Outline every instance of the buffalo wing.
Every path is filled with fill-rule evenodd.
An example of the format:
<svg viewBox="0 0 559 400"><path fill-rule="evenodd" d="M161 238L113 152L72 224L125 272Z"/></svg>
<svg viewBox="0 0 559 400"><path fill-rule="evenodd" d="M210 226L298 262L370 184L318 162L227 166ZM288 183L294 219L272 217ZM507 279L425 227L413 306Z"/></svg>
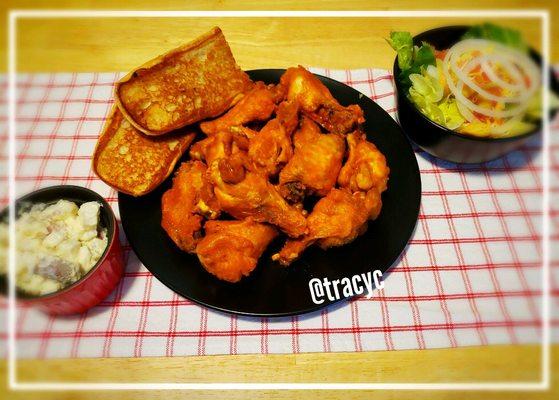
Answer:
<svg viewBox="0 0 559 400"><path fill-rule="evenodd" d="M344 138L337 134L327 134L321 133L320 128L311 120L304 117L300 129L294 134L293 139L295 150L293 156L282 170L279 177L280 191L284 197L293 201L299 201L301 194L306 192L321 196L325 196L334 186L338 177L345 151Z"/></svg>
<svg viewBox="0 0 559 400"><path fill-rule="evenodd" d="M250 219L239 221L208 221L205 226L205 236L197 245L196 252L201 263L207 271L214 275L219 279L234 283L239 281L242 277L247 276L254 270L260 257L268 245L278 234L276 229L269 225L255 222Z"/></svg>
<svg viewBox="0 0 559 400"><path fill-rule="evenodd" d="M301 211L287 203L279 193L275 186L271 184L265 176L259 173L251 171L246 168L246 161L239 157L232 157L214 162L210 167L210 178L214 186L214 192L221 209L237 219L252 218L258 222L265 222L275 225L290 237L298 237L306 233L306 221Z"/></svg>
<svg viewBox="0 0 559 400"><path fill-rule="evenodd" d="M341 246L352 241L366 230L369 212L365 198L365 194L360 192L353 194L348 189L332 189L328 194L317 202L307 219L308 227L308 234L298 239L288 239L279 253L274 255L273 259L284 265L288 265L300 256L307 247L315 243L324 249L336 246Z"/></svg>
<svg viewBox="0 0 559 400"><path fill-rule="evenodd" d="M298 123L298 104L293 102L284 102L279 105L277 113L275 118L271 120L256 134L252 133L248 149L248 154L253 164L255 169L267 176L275 176L283 166L291 159L293 152L291 136Z"/></svg>
<svg viewBox="0 0 559 400"><path fill-rule="evenodd" d="M181 164L173 180L173 186L162 195L162 220L161 224L163 228L178 247L187 252L193 252L201 235L202 224L204 217L215 218L219 215L219 209L210 184L206 176L206 166L197 160Z"/></svg>
<svg viewBox="0 0 559 400"><path fill-rule="evenodd" d="M329 132L339 133L344 134L354 129L360 124L364 122L363 112L358 105L351 105L345 108L336 101L326 86L315 76L304 68L300 66L296 68L289 68L281 78L281 84L287 88L287 100L296 101L301 105L303 112Z"/></svg>
<svg viewBox="0 0 559 400"><path fill-rule="evenodd" d="M387 165L385 157L374 144L366 140L364 133L357 131L347 135L346 139L348 144L349 152L348 158L341 170L338 179L338 186L347 188L353 192L360 191L370 193L369 197L378 197L380 203L380 194L386 190L390 170ZM381 205L371 208L371 213L370 218L375 219L380 211Z"/></svg>
<svg viewBox="0 0 559 400"><path fill-rule="evenodd" d="M239 126L255 121L263 121L268 119L272 114L275 109L276 104L283 98L283 87L271 85L266 86L263 82L257 82L252 90L247 93L237 104L226 113L220 117L214 120L202 122L200 125L201 130L208 135L214 134L220 131L228 130L232 127Z"/></svg>

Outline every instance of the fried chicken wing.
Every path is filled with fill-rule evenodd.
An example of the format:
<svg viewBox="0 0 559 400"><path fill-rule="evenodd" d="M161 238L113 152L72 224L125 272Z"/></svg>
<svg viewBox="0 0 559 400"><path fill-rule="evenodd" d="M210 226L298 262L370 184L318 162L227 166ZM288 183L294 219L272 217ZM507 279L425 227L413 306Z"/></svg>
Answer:
<svg viewBox="0 0 559 400"><path fill-rule="evenodd" d="M208 165L221 158L225 158L231 155L247 150L249 140L245 134L229 131L221 131L195 143L192 146L189 153L192 159L203 161Z"/></svg>
<svg viewBox="0 0 559 400"><path fill-rule="evenodd" d="M361 191L365 192L376 191L379 195L386 190L390 170L387 165L385 157L374 144L366 140L366 135L358 130L346 136L349 149L349 153L348 158L341 170L337 180L339 187L345 187L354 192ZM377 216L373 215L373 218Z"/></svg>
<svg viewBox="0 0 559 400"><path fill-rule="evenodd" d="M255 222L249 218L241 221L208 221L205 226L205 237L201 239L196 248L196 252L201 263L207 271L214 275L219 279L233 283L238 282L243 276L247 276L254 270L260 257L268 245L279 234L273 226Z"/></svg>
<svg viewBox="0 0 559 400"><path fill-rule="evenodd" d="M341 106L334 98L326 86L315 76L304 68L300 66L296 68L289 68L281 78L280 84L287 88L287 99L296 101L300 103L303 112L329 132L339 133L344 134L354 129L360 124L364 122L363 110L357 105L351 105L347 107Z"/></svg>
<svg viewBox="0 0 559 400"><path fill-rule="evenodd" d="M275 225L291 237L298 237L306 233L306 220L301 211L287 203L277 190L264 175L245 169L245 161L240 157L231 157L218 160L211 164L209 174L214 187L214 192L221 209L238 219L250 217L259 222L265 222Z"/></svg>
<svg viewBox="0 0 559 400"><path fill-rule="evenodd" d="M350 243L365 232L369 221L378 217L382 206L382 193L386 190L389 172L385 157L360 129L364 121L363 112L358 105L342 106L316 76L300 66L286 70L277 85L267 85L258 81L243 98L219 118L201 123L200 127L207 137L195 143L190 150L191 161L182 164L175 175L172 187L162 197L162 227L182 250L196 254L204 268L219 279L233 283L252 273L269 243L282 232L287 235L285 246L271 258L288 266L313 244L325 249ZM309 202L302 202L307 194L320 197L309 214L304 208ZM223 212L236 220L216 220Z"/></svg>
<svg viewBox="0 0 559 400"><path fill-rule="evenodd" d="M256 134L250 139L248 150L248 154L253 163L255 168L267 176L275 176L283 166L289 161L293 154L293 150L291 136L298 123L298 113L299 105L295 102L282 102L278 107L276 118L271 120Z"/></svg>
<svg viewBox="0 0 559 400"><path fill-rule="evenodd" d="M324 249L347 244L366 231L369 213L368 207L372 204L367 202L365 193L360 192L354 193L346 189L332 189L328 194L317 202L307 219L308 227L308 234L298 239L288 239L279 253L275 254L272 258L284 265L288 265L298 258L307 247L315 243Z"/></svg>
<svg viewBox="0 0 559 400"><path fill-rule="evenodd" d="M202 224L204 217L215 218L219 215L219 209L210 184L206 176L206 166L197 160L181 164L173 180L173 186L162 195L162 219L161 224L163 228L178 247L187 252L193 252L201 235Z"/></svg>
<svg viewBox="0 0 559 400"><path fill-rule="evenodd" d="M375 145L367 141L365 136L362 132L356 131L346 136L349 147L349 156L341 170L337 180L340 189L333 189L324 197L320 199L307 219L308 227L308 233L303 237L296 239L288 239L281 251L272 257L282 264L288 265L300 256L307 247L314 243L324 249L347 244L366 231L368 220L377 219L382 207L381 193L386 190L389 172L384 155L377 149Z"/></svg>
<svg viewBox="0 0 559 400"><path fill-rule="evenodd" d="M310 119L303 117L301 128L292 136L295 149L293 156L279 174L280 192L286 199L294 202L301 201L301 195L305 193L311 193L322 197L326 195L334 186L338 177L345 151L345 140L341 135L321 133L320 128Z"/></svg>
<svg viewBox="0 0 559 400"><path fill-rule="evenodd" d="M292 133L297 127L299 123L299 118L300 104L295 101L282 101L278 106L276 112L276 117L285 128L287 132Z"/></svg>
<svg viewBox="0 0 559 400"><path fill-rule="evenodd" d="M221 131L228 130L232 127L243 125L253 121L263 121L268 119L272 114L275 109L276 104L283 98L284 92L282 86L270 85L266 85L262 82L257 82L252 90L247 93L239 102L226 113L220 117L210 121L202 122L200 125L201 130L208 135L211 135Z"/></svg>

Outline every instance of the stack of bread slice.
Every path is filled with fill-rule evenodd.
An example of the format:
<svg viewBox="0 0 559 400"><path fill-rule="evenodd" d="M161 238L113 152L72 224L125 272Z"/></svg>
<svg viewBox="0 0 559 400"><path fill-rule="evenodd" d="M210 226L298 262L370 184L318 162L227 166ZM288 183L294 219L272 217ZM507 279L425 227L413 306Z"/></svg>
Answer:
<svg viewBox="0 0 559 400"><path fill-rule="evenodd" d="M177 162L189 147L198 132L197 122L222 114L242 98L254 83L237 65L226 39L219 28L215 28L195 40L158 57L133 70L118 82L115 89L115 104L112 108L98 140L93 157L93 170L104 182L119 191L135 196L147 194L158 186L171 174Z"/></svg>

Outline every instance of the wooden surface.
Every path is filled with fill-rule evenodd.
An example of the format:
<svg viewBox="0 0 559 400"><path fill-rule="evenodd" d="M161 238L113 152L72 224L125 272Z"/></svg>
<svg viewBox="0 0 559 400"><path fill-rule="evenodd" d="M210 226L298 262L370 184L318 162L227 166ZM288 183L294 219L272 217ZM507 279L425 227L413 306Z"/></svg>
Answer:
<svg viewBox="0 0 559 400"><path fill-rule="evenodd" d="M392 30L420 31L432 26L475 21L451 19L320 19L144 19L111 19L23 20L18 23L18 70L30 72L73 71L125 71L217 25L221 26L230 42L237 60L243 68L282 67L298 64L336 68L391 67L394 55L383 39ZM540 375L539 363L540 349L536 346L489 346L457 349L329 354L220 356L129 359L32 360L20 361L18 368L19 379L24 381L51 380L61 381L218 382L438 382L536 381ZM306 397L363 399L372 397L372 393L359 391L303 392L237 391L226 394L214 391L176 392L57 392L43 393L7 392L5 386L0 386L0 398L19 399L36 398L61 399L202 398L282 398L291 399ZM140 9L184 9L184 5L197 10L230 9L276 9L276 2L266 0L242 2L224 1L159 1L152 4L148 1L127 2L123 0L77 1L52 0L47 2L9 0L0 5L3 21L9 8ZM349 1L329 0L314 4L298 1L282 1L281 9L365 10L370 9L437 9L442 6L454 9L524 8L525 1L476 0L448 1ZM375 398L398 399L476 398L491 399L556 399L559 375L552 372L553 392L494 393L468 392L383 391L374 393ZM534 47L539 48L540 23L528 20L501 21L520 30ZM553 38L559 37L559 2L538 0L529 2L532 8L551 8ZM0 25L0 57L5 61L6 25ZM559 346L553 346L553 370L559 371ZM559 63L559 45L552 48L552 62ZM5 383L6 367L1 366L0 377Z"/></svg>
<svg viewBox="0 0 559 400"><path fill-rule="evenodd" d="M283 67L299 64L330 68L391 67L395 55L384 40L391 30L408 30L414 33L439 25L476 22L480 19L457 18L247 18L76 18L72 19L20 19L17 26L17 66L19 71L126 71L218 25L222 28L240 65L245 69ZM502 24L518 28L535 48L540 49L541 26L538 20L530 19L501 20ZM320 9L382 9L394 9L389 1L323 1ZM459 2L445 1L450 8L524 8L525 1L487 1L474 0ZM236 2L188 2L192 9L232 9ZM128 4L124 1L105 1L77 3L73 8L118 8L118 4ZM241 2L247 8L272 9L276 3L268 1ZM8 0L7 4L15 3L14 8L34 7L45 8L40 2ZM283 9L311 9L306 2L289 1L282 3ZM423 9L437 9L442 4L435 0L420 2ZM178 9L182 3L159 1L159 7L163 9ZM418 5L413 1L398 1L399 9L411 9ZM534 8L545 8L554 2L537 0L529 3ZM136 9L154 9L147 0L134 3ZM56 8L56 4L67 5L72 1L48 1L48 8ZM559 47L555 46L552 53L552 60L559 63ZM559 17L559 8L555 5L550 9L555 20ZM552 37L559 37L559 22L553 26ZM0 55L5 60L5 41L3 37Z"/></svg>
<svg viewBox="0 0 559 400"><path fill-rule="evenodd" d="M338 383L349 382L359 383L368 382L467 382L512 381L532 382L538 380L540 375L539 367L540 347L535 346L494 346L418 351L281 355L253 355L123 359L27 360L18 362L18 379L22 381L95 382L211 382L334 382ZM225 394L218 391L193 391L187 392L175 391L127 392L68 392L40 393L40 398L51 399L132 399L137 397L158 399L193 398L237 399L248 397L247 392L235 391ZM366 391L303 392L255 391L250 393L252 399L268 399L273 392L274 397L285 399L320 396L323 400L336 398L371 399L371 393ZM461 392L458 398L475 399L554 399L558 392L554 390L546 392L511 392L503 393ZM406 391L383 391L375 393L375 398L420 399L433 399L457 396L446 392ZM15 399L28 399L29 392L7 392L0 388L0 398ZM556 372L559 367L559 346L554 346L553 368ZM554 387L559 383L559 375L552 373ZM0 373L5 377L5 367Z"/></svg>
<svg viewBox="0 0 559 400"><path fill-rule="evenodd" d="M21 361L18 378L22 381L30 381L137 382L213 382L247 382L260 383L283 382L306 383L310 382L325 383L368 383L397 382L401 383L420 382L447 382L536 381L540 379L541 347L536 345L518 347L510 346L500 346L464 348L459 350L446 349L423 351L384 351L364 353L318 353L275 355L208 356L157 358L115 359L61 360ZM429 379L425 380L421 373L422 369L429 369ZM95 372L84 376L83 371ZM468 359L468 364L464 365L464 357ZM137 373L149 370L149 374ZM209 366L214 373L208 373ZM444 365L440 362L441 358L445 360Z"/></svg>

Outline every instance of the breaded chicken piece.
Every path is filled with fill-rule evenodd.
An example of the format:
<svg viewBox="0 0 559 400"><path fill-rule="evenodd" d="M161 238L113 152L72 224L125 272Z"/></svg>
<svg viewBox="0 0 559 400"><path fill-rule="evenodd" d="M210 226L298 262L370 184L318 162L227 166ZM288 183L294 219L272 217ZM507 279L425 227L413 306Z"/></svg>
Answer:
<svg viewBox="0 0 559 400"><path fill-rule="evenodd" d="M363 110L357 105L351 105L345 108L337 102L328 89L317 77L303 67L299 66L300 67L287 69L279 83L287 88L287 100L296 101L300 104L303 112L329 132L344 134L354 129L360 124L364 122Z"/></svg>
<svg viewBox="0 0 559 400"><path fill-rule="evenodd" d="M293 150L291 136L298 123L298 113L299 105L295 102L282 102L278 107L276 118L271 120L256 134L252 134L249 143L248 150L248 154L256 170L267 176L275 176L285 164L289 161L293 154Z"/></svg>
<svg viewBox="0 0 559 400"><path fill-rule="evenodd" d="M206 166L201 161L189 161L180 166L173 180L173 186L162 195L162 219L161 224L163 228L178 247L187 252L193 252L201 235L202 224L204 217L215 218L219 215L219 209L210 184L206 176Z"/></svg>
<svg viewBox="0 0 559 400"><path fill-rule="evenodd" d="M334 186L338 177L345 151L345 140L341 135L321 133L320 128L310 119L303 117L301 127L293 136L294 154L287 164L281 171L279 176L280 192L285 198L291 201L301 201L301 194L308 193L317 195L322 197L329 193Z"/></svg>
<svg viewBox="0 0 559 400"><path fill-rule="evenodd" d="M247 162L240 157L230 157L214 161L209 168L209 175L214 187L214 192L221 209L237 219L242 219L250 217L257 222L265 222L275 225L290 237L298 237L306 233L306 220L301 211L290 205L286 201L279 193L275 186L271 184L265 176L257 172L250 171L245 166Z"/></svg>
<svg viewBox="0 0 559 400"><path fill-rule="evenodd" d="M330 247L341 246L352 241L367 230L367 221L376 219L380 213L382 206L382 192L386 191L389 172L385 157L372 143L367 141L365 135L361 132L357 131L346 136L349 147L349 156L341 170L338 179L339 189L333 189L324 197L320 199L307 219L308 227L308 234L295 240L288 239L281 251L272 257L282 264L288 265L300 256L307 247L314 243L325 249Z"/></svg>
<svg viewBox="0 0 559 400"><path fill-rule="evenodd" d="M381 193L386 190L390 170L387 165L385 157L374 144L366 140L366 135L358 130L346 136L349 149L349 153L348 158L341 170L337 181L340 187L346 187L353 192L360 191L367 191L374 189Z"/></svg>
<svg viewBox="0 0 559 400"><path fill-rule="evenodd" d="M241 221L208 221L205 226L205 236L197 245L196 252L201 263L206 270L220 279L232 283L238 282L241 278L250 274L257 265L258 260L268 245L278 234L277 230L272 226L255 222L249 218Z"/></svg>
<svg viewBox="0 0 559 400"><path fill-rule="evenodd" d="M212 135L218 132L228 130L232 127L240 126L255 121L263 121L269 119L275 109L276 105L283 97L283 88L280 86L270 85L266 85L262 82L256 82L253 89L247 93L238 103L222 116L213 120L200 123L201 130L208 135Z"/></svg>
<svg viewBox="0 0 559 400"><path fill-rule="evenodd" d="M189 153L192 159L203 161L208 165L212 164L216 159L225 158L238 153L242 151L246 151L248 147L248 143L249 139L244 135L240 133L236 133L229 131L221 131L215 134L197 142L192 145Z"/></svg>
<svg viewBox="0 0 559 400"><path fill-rule="evenodd" d="M370 210L367 208L374 204L367 202L365 193L360 192L353 194L348 189L332 189L328 194L317 202L307 219L308 227L308 234L298 239L288 239L279 253L275 254L272 258L284 265L289 265L300 256L305 249L314 243L324 249L332 247L341 246L350 242L366 231Z"/></svg>

